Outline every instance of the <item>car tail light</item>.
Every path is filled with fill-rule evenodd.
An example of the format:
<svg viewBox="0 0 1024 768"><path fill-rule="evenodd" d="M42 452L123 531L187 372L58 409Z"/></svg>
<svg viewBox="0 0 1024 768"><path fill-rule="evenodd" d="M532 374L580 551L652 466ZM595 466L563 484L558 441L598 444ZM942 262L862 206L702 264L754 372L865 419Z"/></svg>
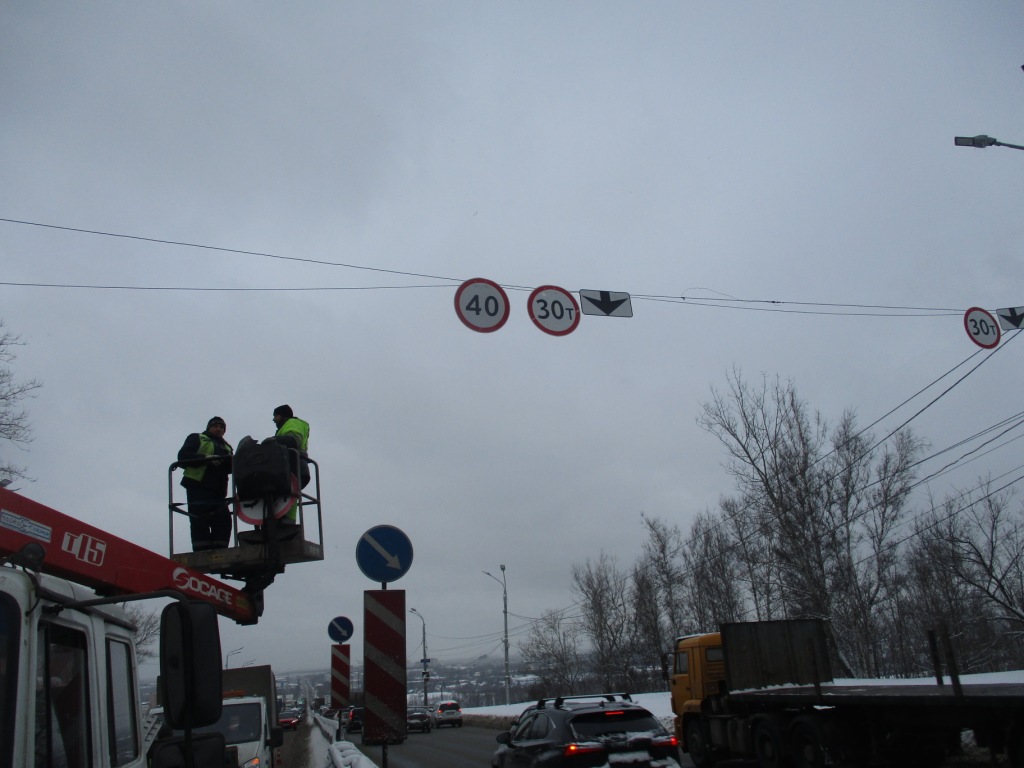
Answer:
<svg viewBox="0 0 1024 768"><path fill-rule="evenodd" d="M678 747L678 738L673 735L662 738L655 739L651 742L652 746L659 747Z"/></svg>
<svg viewBox="0 0 1024 768"><path fill-rule="evenodd" d="M600 752L604 751L604 747L596 744L583 744L571 743L564 746L563 753L563 757L572 757L578 755Z"/></svg>

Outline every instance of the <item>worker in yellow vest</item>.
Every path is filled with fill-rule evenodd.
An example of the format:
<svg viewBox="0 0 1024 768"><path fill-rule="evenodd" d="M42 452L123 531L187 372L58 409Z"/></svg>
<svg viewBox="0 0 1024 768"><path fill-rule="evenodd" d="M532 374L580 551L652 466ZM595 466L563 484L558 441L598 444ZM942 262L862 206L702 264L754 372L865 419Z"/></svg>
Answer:
<svg viewBox="0 0 1024 768"><path fill-rule="evenodd" d="M186 490L186 494L193 551L224 548L229 546L232 527L231 515L227 500L228 478L231 472L233 448L225 439L226 423L221 417L215 416L209 420L205 432L189 434L178 453L178 460L185 468L181 484Z"/></svg>
<svg viewBox="0 0 1024 768"><path fill-rule="evenodd" d="M300 487L305 487L310 479L307 457L310 426L307 422L294 416L292 408L287 404L276 407L273 412L273 419L277 429L275 436L277 440L290 448L295 448L299 453L299 466L293 466L292 470L300 477ZM296 524L297 520L298 504L295 504L280 520L286 524Z"/></svg>

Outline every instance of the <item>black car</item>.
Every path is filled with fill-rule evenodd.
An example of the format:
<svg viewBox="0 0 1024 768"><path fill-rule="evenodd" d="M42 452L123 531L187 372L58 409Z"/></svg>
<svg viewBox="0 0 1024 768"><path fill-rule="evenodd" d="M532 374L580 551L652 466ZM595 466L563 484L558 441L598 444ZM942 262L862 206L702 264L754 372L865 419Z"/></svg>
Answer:
<svg viewBox="0 0 1024 768"><path fill-rule="evenodd" d="M364 707L354 707L349 710L344 719L344 725L347 733L358 732L362 732L363 723Z"/></svg>
<svg viewBox="0 0 1024 768"><path fill-rule="evenodd" d="M419 707L409 706L407 709L407 731L419 731L430 734L433 724L431 711L425 707Z"/></svg>
<svg viewBox="0 0 1024 768"><path fill-rule="evenodd" d="M492 758L492 768L590 768L628 761L630 768L648 768L678 764L680 757L677 738L664 728L656 717L644 708L630 701L627 694L603 694L542 699L521 714L514 729L496 736L500 745Z"/></svg>

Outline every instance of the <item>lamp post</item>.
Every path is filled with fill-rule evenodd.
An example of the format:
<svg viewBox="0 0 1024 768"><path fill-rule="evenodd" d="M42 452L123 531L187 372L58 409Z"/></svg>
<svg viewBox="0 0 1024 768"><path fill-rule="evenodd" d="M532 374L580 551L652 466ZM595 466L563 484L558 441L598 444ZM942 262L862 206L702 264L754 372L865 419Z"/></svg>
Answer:
<svg viewBox="0 0 1024 768"><path fill-rule="evenodd" d="M422 659L423 669L422 677L423 681L423 703L424 707L428 707L428 691L429 673L428 669L429 659L427 649L426 633L425 618L415 608L411 608L410 612L418 616L423 624L422 630L423 632L422 637L423 655Z"/></svg>
<svg viewBox="0 0 1024 768"><path fill-rule="evenodd" d="M979 135L971 137L958 136L954 138L955 146L961 146L981 148L986 148L990 146L1001 146L1020 150L1024 150L1024 146L1002 142L992 137L985 135Z"/></svg>
<svg viewBox="0 0 1024 768"><path fill-rule="evenodd" d="M225 663L224 667L225 669L229 668L230 664L230 658L234 655L241 653L244 649L244 647L240 647L235 649L228 652L225 659Z"/></svg>
<svg viewBox="0 0 1024 768"><path fill-rule="evenodd" d="M510 705L510 678L509 655L508 616L508 609L507 586L505 575L506 566L501 563L500 568L502 575L500 580L495 576L489 572L483 570L483 573L501 584L503 588L504 641L505 694L505 704Z"/></svg>

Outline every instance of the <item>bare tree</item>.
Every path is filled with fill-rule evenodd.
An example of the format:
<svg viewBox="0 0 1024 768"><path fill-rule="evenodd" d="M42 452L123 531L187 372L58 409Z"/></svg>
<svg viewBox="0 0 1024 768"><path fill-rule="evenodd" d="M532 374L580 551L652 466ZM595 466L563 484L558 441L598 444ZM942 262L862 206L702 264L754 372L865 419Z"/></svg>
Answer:
<svg viewBox="0 0 1024 768"><path fill-rule="evenodd" d="M981 599L994 618L1001 626L1006 637L1019 643L1024 637L1024 509L1013 504L1013 493L1005 489L994 489L985 481L978 491L947 498L939 511L933 513L931 526L923 532L920 550L929 566L950 570L969 594Z"/></svg>
<svg viewBox="0 0 1024 768"><path fill-rule="evenodd" d="M140 663L156 657L159 649L155 647L160 635L160 624L161 618L159 613L146 610L139 602L128 602L122 604L129 620L135 627L136 656Z"/></svg>
<svg viewBox="0 0 1024 768"><path fill-rule="evenodd" d="M591 643L597 673L605 690L628 686L636 656L632 643L635 636L633 630L633 615L630 607L628 577L618 569L615 558L602 551L596 561L587 560L582 564L574 564L572 568L574 594L579 600L583 615L582 626Z"/></svg>
<svg viewBox="0 0 1024 768"><path fill-rule="evenodd" d="M632 568L632 584L630 592L631 610L634 618L632 624L633 645L636 655L637 676L642 674L641 670L653 671L662 655L669 650L671 640L675 633L667 624L660 608L660 594L656 572L640 557Z"/></svg>
<svg viewBox="0 0 1024 768"><path fill-rule="evenodd" d="M737 556L738 552L721 521L708 512L696 516L681 557L686 575L684 591L690 607L693 624L689 631L716 631L721 623L740 620L743 616L744 598L740 576L740 564Z"/></svg>
<svg viewBox="0 0 1024 768"><path fill-rule="evenodd" d="M575 620L567 619L558 611L547 611L531 626L527 639L519 645L525 663L539 676L544 687L544 695L551 693L566 695L577 693L577 687L584 675L584 662L580 642L581 629Z"/></svg>
<svg viewBox="0 0 1024 768"><path fill-rule="evenodd" d="M649 536L643 545L643 553L638 563L655 583L657 591L657 606L663 614L669 634L676 635L684 633L688 615L683 589L685 580L681 558L684 547L682 533L677 525L671 525L657 518L652 518L642 514L641 518Z"/></svg>
<svg viewBox="0 0 1024 768"><path fill-rule="evenodd" d="M893 553L890 543L901 521L919 443L908 430L900 433L884 449L872 444L872 437L857 430L853 413L846 412L835 428L800 400L792 383L763 379L760 387L753 387L734 370L727 395L713 390L712 400L705 404L698 423L721 440L729 455L728 469L736 481L739 499L722 508L743 525L739 540L749 537L772 545L770 557L747 563L748 572L760 571L770 578L770 595L781 598L784 617L819 617L841 624L842 633L829 638L836 658L848 674L875 672L880 665L877 622L886 616L885 602L894 599Z"/></svg>
<svg viewBox="0 0 1024 768"><path fill-rule="evenodd" d="M23 449L32 439L31 428L26 411L19 405L25 397L31 397L34 391L43 385L35 380L20 381L16 379L10 366L16 358L12 348L21 344L20 338L7 330L4 322L0 319L0 437L19 448ZM7 459L0 459L0 480L28 479L26 468L18 465Z"/></svg>

